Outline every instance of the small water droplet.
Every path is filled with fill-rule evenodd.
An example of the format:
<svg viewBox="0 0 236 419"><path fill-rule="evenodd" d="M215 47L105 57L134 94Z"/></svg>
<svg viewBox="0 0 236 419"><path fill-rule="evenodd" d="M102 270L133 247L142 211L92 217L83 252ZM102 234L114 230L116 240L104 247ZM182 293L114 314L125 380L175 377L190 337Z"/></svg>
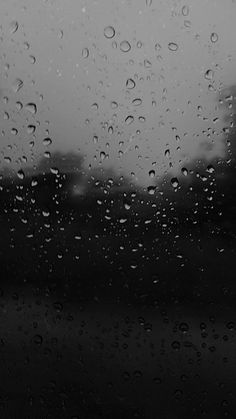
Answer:
<svg viewBox="0 0 236 419"><path fill-rule="evenodd" d="M126 87L129 89L133 89L136 85L135 81L133 79L129 78L130 79L127 79L126 83Z"/></svg>
<svg viewBox="0 0 236 419"><path fill-rule="evenodd" d="M186 168L182 168L181 171L184 176L187 176L188 174L188 170Z"/></svg>
<svg viewBox="0 0 236 419"><path fill-rule="evenodd" d="M182 15L184 16L188 16L189 12L189 7L185 5L182 7Z"/></svg>
<svg viewBox="0 0 236 419"><path fill-rule="evenodd" d="M25 176L25 175L22 169L20 169L19 171L18 169L17 175L19 179L23 180Z"/></svg>
<svg viewBox="0 0 236 419"><path fill-rule="evenodd" d="M37 335L34 336L33 340L35 344L40 345L42 344L43 340L42 336L37 334Z"/></svg>
<svg viewBox="0 0 236 419"><path fill-rule="evenodd" d="M104 160L106 158L106 154L103 150L102 152L101 150L100 155L101 160Z"/></svg>
<svg viewBox="0 0 236 419"><path fill-rule="evenodd" d="M148 186L147 190L149 195L154 195L155 194L156 186Z"/></svg>
<svg viewBox="0 0 236 419"><path fill-rule="evenodd" d="M31 113L34 114L38 113L37 112L37 107L35 103L28 103L27 105L26 103L25 109Z"/></svg>
<svg viewBox="0 0 236 419"><path fill-rule="evenodd" d="M204 79L211 80L212 80L214 76L214 71L210 69L208 69L205 73L204 77L206 78Z"/></svg>
<svg viewBox="0 0 236 419"><path fill-rule="evenodd" d="M52 144L52 142L51 138L48 137L43 139L43 144L46 146L48 146Z"/></svg>
<svg viewBox="0 0 236 419"><path fill-rule="evenodd" d="M154 178L155 176L155 170L150 170L149 173L149 177Z"/></svg>
<svg viewBox="0 0 236 419"><path fill-rule="evenodd" d="M135 100L134 98L132 102L134 106L139 106L143 103L142 102L141 98L136 98Z"/></svg>
<svg viewBox="0 0 236 419"><path fill-rule="evenodd" d="M162 46L158 43L155 44L155 49L157 52L160 51L161 47Z"/></svg>
<svg viewBox="0 0 236 419"><path fill-rule="evenodd" d="M129 52L131 50L131 46L129 42L126 40L125 40L121 42L120 45L120 50L123 52Z"/></svg>
<svg viewBox="0 0 236 419"><path fill-rule="evenodd" d="M28 125L27 128L27 133L31 135L32 134L35 132L36 128L36 126L34 125Z"/></svg>
<svg viewBox="0 0 236 419"><path fill-rule="evenodd" d="M216 43L218 40L218 34L214 32L212 33L211 34L210 38L212 43Z"/></svg>
<svg viewBox="0 0 236 419"><path fill-rule="evenodd" d="M131 115L130 115L126 117L125 121L127 125L129 125L134 121L134 117Z"/></svg>
<svg viewBox="0 0 236 419"><path fill-rule="evenodd" d="M104 36L108 39L110 39L114 37L115 35L115 31L114 27L110 26L107 26L104 30Z"/></svg>
<svg viewBox="0 0 236 419"><path fill-rule="evenodd" d="M173 42L170 42L168 45L168 49L171 51L177 51L178 49L178 44Z"/></svg>
<svg viewBox="0 0 236 419"><path fill-rule="evenodd" d="M14 22L13 20L10 24L10 31L12 34L16 32L18 30L19 26L18 22L14 20Z"/></svg>
<svg viewBox="0 0 236 419"><path fill-rule="evenodd" d="M174 350L178 351L180 348L180 342L178 341L173 341L171 345Z"/></svg>
<svg viewBox="0 0 236 419"><path fill-rule="evenodd" d="M208 165L207 168L207 172L210 173L214 173L215 170L213 166L212 165Z"/></svg>
<svg viewBox="0 0 236 419"><path fill-rule="evenodd" d="M88 58L89 54L89 49L88 48L84 48L82 51L82 56L84 59Z"/></svg>
<svg viewBox="0 0 236 419"><path fill-rule="evenodd" d="M179 182L177 178L175 177L171 179L171 184L173 187L174 188L178 188L179 184Z"/></svg>
<svg viewBox="0 0 236 419"><path fill-rule="evenodd" d="M23 81L20 79L18 78L13 82L12 87L13 90L16 94L23 86Z"/></svg>

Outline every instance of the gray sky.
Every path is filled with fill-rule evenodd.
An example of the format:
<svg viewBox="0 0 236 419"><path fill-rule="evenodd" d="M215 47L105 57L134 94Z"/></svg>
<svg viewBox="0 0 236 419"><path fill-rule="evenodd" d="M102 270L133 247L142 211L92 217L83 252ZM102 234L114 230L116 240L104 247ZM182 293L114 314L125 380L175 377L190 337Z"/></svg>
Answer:
<svg viewBox="0 0 236 419"><path fill-rule="evenodd" d="M168 172L178 175L182 167L196 158L211 160L225 155L225 144L222 140L223 112L217 105L219 90L235 83L236 55L236 3L232 0L191 0L187 1L159 0L101 0L97 1L59 0L1 0L1 72L0 76L1 96L1 165L7 164L5 158L10 157L9 167L18 168L22 166L18 159L25 155L28 161L24 165L35 164L45 151L80 152L85 156L85 167L113 167L118 173L133 177L139 184L146 185L150 183L149 172L154 169L157 178ZM37 113L33 113L26 103L36 103ZM35 138L27 126L36 124ZM52 144L44 145L43 138L50 136ZM18 79L23 81L23 86L17 91ZM23 102L21 110L17 102Z"/></svg>

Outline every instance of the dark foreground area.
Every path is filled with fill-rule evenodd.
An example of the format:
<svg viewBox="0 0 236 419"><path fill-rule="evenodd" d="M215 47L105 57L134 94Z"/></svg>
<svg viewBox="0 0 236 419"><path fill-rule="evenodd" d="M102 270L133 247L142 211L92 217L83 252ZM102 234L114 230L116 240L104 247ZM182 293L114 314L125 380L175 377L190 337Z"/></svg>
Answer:
<svg viewBox="0 0 236 419"><path fill-rule="evenodd" d="M150 419L211 418L234 418L236 411L236 363L235 328L236 321L235 298L235 233L233 192L223 200L220 192L214 201L214 208L200 203L198 213L193 211L194 204L189 198L181 205L169 197L168 205L163 199L128 191L104 196L101 192L70 198L63 183L56 203L53 199L51 177L38 178L38 190L29 186L33 180L4 185L1 196L0 237L1 288L0 295L0 418L77 418L81 419L140 418Z"/></svg>

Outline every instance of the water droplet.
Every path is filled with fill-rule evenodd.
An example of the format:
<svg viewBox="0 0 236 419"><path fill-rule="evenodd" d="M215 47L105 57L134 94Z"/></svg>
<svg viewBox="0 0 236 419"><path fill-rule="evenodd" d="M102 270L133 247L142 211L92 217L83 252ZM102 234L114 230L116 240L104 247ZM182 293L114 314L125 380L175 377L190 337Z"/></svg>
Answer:
<svg viewBox="0 0 236 419"><path fill-rule="evenodd" d="M155 170L150 170L149 172L149 176L152 178L156 177L155 176Z"/></svg>
<svg viewBox="0 0 236 419"><path fill-rule="evenodd" d="M124 205L125 209L128 210L132 207L131 206L129 203L125 202Z"/></svg>
<svg viewBox="0 0 236 419"><path fill-rule="evenodd" d="M118 107L118 103L114 101L111 102L111 107L112 109L116 109Z"/></svg>
<svg viewBox="0 0 236 419"><path fill-rule="evenodd" d="M191 26L191 21L189 20L184 20L184 25L186 28L190 28Z"/></svg>
<svg viewBox="0 0 236 419"><path fill-rule="evenodd" d="M149 68L153 65L152 64L148 59L145 59L144 62L144 66L145 68Z"/></svg>
<svg viewBox="0 0 236 419"><path fill-rule="evenodd" d="M148 186L147 190L149 194L150 195L154 195L155 194L156 186Z"/></svg>
<svg viewBox="0 0 236 419"><path fill-rule="evenodd" d="M165 150L165 155L166 157L170 157L170 150L168 149Z"/></svg>
<svg viewBox="0 0 236 419"><path fill-rule="evenodd" d="M18 29L19 25L17 21L16 22L15 20L11 22L10 25L10 31L11 33L15 33Z"/></svg>
<svg viewBox="0 0 236 419"><path fill-rule="evenodd" d="M30 62L33 64L35 64L36 60L35 56L31 55L28 57L30 58Z"/></svg>
<svg viewBox="0 0 236 419"><path fill-rule="evenodd" d="M123 52L129 52L131 50L131 46L129 42L126 40L125 40L121 42L120 45L120 50Z"/></svg>
<svg viewBox="0 0 236 419"><path fill-rule="evenodd" d="M48 146L52 144L52 142L51 138L48 137L43 139L43 144L46 146Z"/></svg>
<svg viewBox="0 0 236 419"><path fill-rule="evenodd" d="M125 121L127 125L129 125L134 121L134 117L131 115L130 115L126 117Z"/></svg>
<svg viewBox="0 0 236 419"><path fill-rule="evenodd" d="M89 54L89 49L88 48L84 48L82 51L82 56L84 59L88 58Z"/></svg>
<svg viewBox="0 0 236 419"><path fill-rule="evenodd" d="M216 43L218 40L218 34L214 32L212 33L211 34L210 38L212 43Z"/></svg>
<svg viewBox="0 0 236 419"><path fill-rule="evenodd" d="M129 89L133 89L136 85L135 81L133 79L129 78L130 79L127 79L126 83L126 87Z"/></svg>
<svg viewBox="0 0 236 419"><path fill-rule="evenodd" d="M100 155L101 160L104 160L106 158L106 154L103 150L102 152L101 150Z"/></svg>
<svg viewBox="0 0 236 419"><path fill-rule="evenodd" d="M158 43L155 44L155 49L157 52L160 51L161 47L162 46Z"/></svg>
<svg viewBox="0 0 236 419"><path fill-rule="evenodd" d="M12 87L13 90L16 94L23 86L23 81L20 79L18 78L13 82Z"/></svg>
<svg viewBox="0 0 236 419"><path fill-rule="evenodd" d="M168 45L168 49L171 51L177 51L178 49L178 45L176 43L172 42L171 41Z"/></svg>
<svg viewBox="0 0 236 419"><path fill-rule="evenodd" d="M180 342L178 341L173 341L171 345L174 350L176 350L176 351L180 349Z"/></svg>
<svg viewBox="0 0 236 419"><path fill-rule="evenodd" d="M36 104L32 103L28 103L27 105L26 103L25 109L31 113L34 114L38 113L37 112L37 108Z"/></svg>
<svg viewBox="0 0 236 419"><path fill-rule="evenodd" d="M104 30L104 36L108 39L110 39L114 37L115 35L115 31L114 27L110 26L107 26Z"/></svg>
<svg viewBox="0 0 236 419"><path fill-rule="evenodd" d="M185 5L182 7L182 15L184 16L188 16L189 12L189 7Z"/></svg>
<svg viewBox="0 0 236 419"><path fill-rule="evenodd" d="M42 344L43 340L42 336L37 334L37 335L34 336L33 341L35 344L40 345Z"/></svg>
<svg viewBox="0 0 236 419"><path fill-rule="evenodd" d="M187 323L183 322L181 324L180 322L179 329L180 331L184 333L186 333L189 329L189 327Z"/></svg>
<svg viewBox="0 0 236 419"><path fill-rule="evenodd" d="M140 98L136 98L135 100L134 98L132 102L134 106L140 106L142 104L142 100Z"/></svg>
<svg viewBox="0 0 236 419"><path fill-rule="evenodd" d="M184 176L187 176L188 174L188 170L186 168L182 168L181 171Z"/></svg>
<svg viewBox="0 0 236 419"><path fill-rule="evenodd" d="M23 107L23 104L22 103L18 101L17 103L16 101L16 107L19 112Z"/></svg>
<svg viewBox="0 0 236 419"><path fill-rule="evenodd" d="M35 132L36 128L36 126L34 125L28 125L27 128L27 133L31 135L32 134Z"/></svg>
<svg viewBox="0 0 236 419"><path fill-rule="evenodd" d="M175 177L171 179L171 185L174 187L172 188L177 188L179 186L179 182L177 178Z"/></svg>
<svg viewBox="0 0 236 419"><path fill-rule="evenodd" d="M25 175L22 169L20 169L17 173L18 178L22 180L24 179Z"/></svg>
<svg viewBox="0 0 236 419"><path fill-rule="evenodd" d="M207 172L210 173L214 173L215 170L213 166L212 165L208 165L207 168Z"/></svg>
<svg viewBox="0 0 236 419"><path fill-rule="evenodd" d="M12 128L11 131L12 136L13 135L17 135L18 134L18 130L16 128Z"/></svg>
<svg viewBox="0 0 236 419"><path fill-rule="evenodd" d="M205 73L204 77L206 78L204 79L211 80L212 80L214 76L214 71L210 69L208 69Z"/></svg>

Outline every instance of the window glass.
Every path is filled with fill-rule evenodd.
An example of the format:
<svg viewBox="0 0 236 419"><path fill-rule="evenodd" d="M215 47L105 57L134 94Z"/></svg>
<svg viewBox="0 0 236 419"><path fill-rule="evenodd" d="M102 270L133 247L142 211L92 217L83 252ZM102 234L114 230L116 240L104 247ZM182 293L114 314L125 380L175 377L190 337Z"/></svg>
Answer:
<svg viewBox="0 0 236 419"><path fill-rule="evenodd" d="M235 173L236 139L235 20L235 0L121 0L69 0L2 0L0 24L0 229L0 308L0 417L104 419L115 418L233 418L236 412L235 393L235 250L236 226Z"/></svg>

